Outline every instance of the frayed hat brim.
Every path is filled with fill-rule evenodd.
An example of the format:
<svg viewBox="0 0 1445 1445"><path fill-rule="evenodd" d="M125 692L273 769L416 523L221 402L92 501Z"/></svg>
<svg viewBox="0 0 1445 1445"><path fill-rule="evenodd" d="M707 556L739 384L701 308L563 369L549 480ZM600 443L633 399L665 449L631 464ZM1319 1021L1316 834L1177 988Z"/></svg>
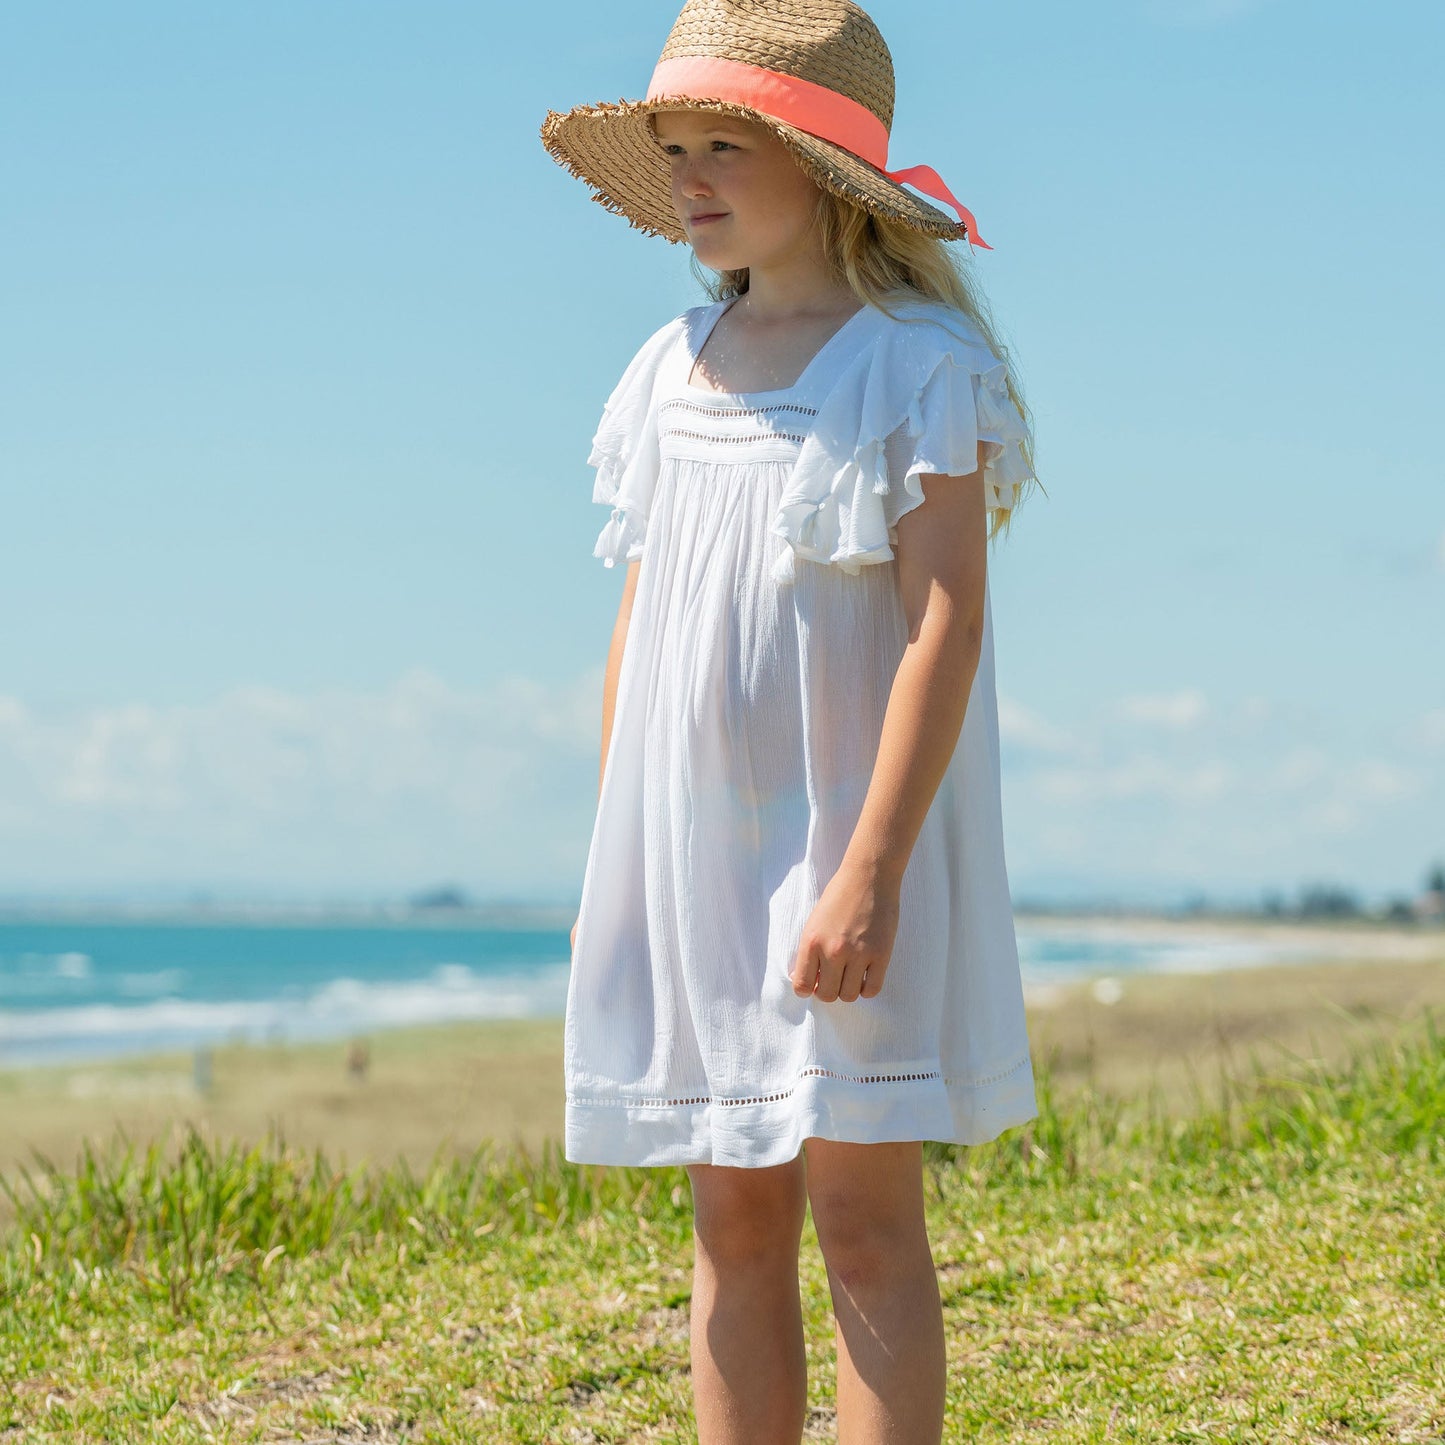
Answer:
<svg viewBox="0 0 1445 1445"><path fill-rule="evenodd" d="M716 112L763 124L779 136L815 182L877 216L944 240L965 239L966 227L849 151L745 105L694 97L659 97L655 99L578 106L566 112L549 111L541 127L541 142L556 161L591 188L596 201L640 230L677 244L687 238L671 202L670 163L651 129L648 117L659 111L684 109Z"/></svg>

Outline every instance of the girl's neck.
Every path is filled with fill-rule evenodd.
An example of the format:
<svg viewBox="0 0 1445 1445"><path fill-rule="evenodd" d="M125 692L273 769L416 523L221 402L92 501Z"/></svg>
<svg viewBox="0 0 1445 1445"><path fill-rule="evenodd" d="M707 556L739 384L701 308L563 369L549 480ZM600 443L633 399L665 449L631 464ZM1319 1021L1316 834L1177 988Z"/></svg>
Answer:
<svg viewBox="0 0 1445 1445"><path fill-rule="evenodd" d="M784 322L807 317L828 317L857 310L857 298L845 282L835 277L827 267L810 257L767 268L749 267L748 289L733 307L758 320Z"/></svg>

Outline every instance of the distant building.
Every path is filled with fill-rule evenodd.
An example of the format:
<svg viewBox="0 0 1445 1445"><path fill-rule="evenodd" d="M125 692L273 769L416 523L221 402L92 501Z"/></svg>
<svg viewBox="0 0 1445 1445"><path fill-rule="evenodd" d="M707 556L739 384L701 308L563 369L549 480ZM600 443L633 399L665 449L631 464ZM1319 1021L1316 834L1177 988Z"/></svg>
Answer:
<svg viewBox="0 0 1445 1445"><path fill-rule="evenodd" d="M1445 920L1445 890L1432 888L1424 891L1413 900L1412 908L1415 918L1422 922L1435 922Z"/></svg>
<svg viewBox="0 0 1445 1445"><path fill-rule="evenodd" d="M413 895L408 901L411 908L420 910L427 909L465 909L472 906L470 898L461 888L454 886L444 886Z"/></svg>

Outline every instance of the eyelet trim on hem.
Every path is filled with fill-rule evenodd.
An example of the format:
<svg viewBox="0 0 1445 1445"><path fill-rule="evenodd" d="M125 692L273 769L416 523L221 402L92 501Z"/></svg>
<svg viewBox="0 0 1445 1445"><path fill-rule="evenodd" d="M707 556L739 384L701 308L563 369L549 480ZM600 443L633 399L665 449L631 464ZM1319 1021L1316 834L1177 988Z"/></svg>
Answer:
<svg viewBox="0 0 1445 1445"><path fill-rule="evenodd" d="M672 1098L630 1098L624 1097L598 1098L569 1093L567 1103L594 1106L642 1107L646 1108L688 1106L711 1104L723 1106L750 1105L784 1101L796 1092L797 1085L787 1090L765 1096L725 1097L707 1095ZM945 1086L963 1085L971 1087L986 1087L1002 1080L1031 1064L1031 1058L1027 1055L1006 1069L986 1078L967 1080L945 1077L937 1070L926 1072L865 1075L849 1075L817 1066L811 1066L800 1071L800 1077L821 1076L839 1079L851 1083L892 1083L941 1079Z"/></svg>

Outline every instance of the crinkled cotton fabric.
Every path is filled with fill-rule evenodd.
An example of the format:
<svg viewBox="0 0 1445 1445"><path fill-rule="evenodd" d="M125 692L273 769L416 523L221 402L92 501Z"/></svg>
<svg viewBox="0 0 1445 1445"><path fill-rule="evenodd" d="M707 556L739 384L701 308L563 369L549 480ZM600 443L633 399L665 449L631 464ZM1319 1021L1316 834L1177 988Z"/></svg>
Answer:
<svg viewBox="0 0 1445 1445"><path fill-rule="evenodd" d="M691 383L692 364L728 302L693 308L661 328L641 347L607 402L588 460L597 468L593 498L612 509L593 551L608 566L640 560L578 918L565 1017L565 1154L572 1162L648 1166L703 1163L762 1168L791 1161L809 1136L860 1143L931 1139L975 1145L1037 1115L1003 842L991 602L961 734L902 877L899 926L881 992L850 1002L797 997L788 978L804 925L846 851L870 782L893 680L908 640L895 554L897 520L923 502L930 479L984 472L988 507L1010 506L1029 475L1023 421L1005 390L1005 367L965 315L940 303L913 301L890 311L865 305L823 345L794 386L769 392L721 393Z"/></svg>

